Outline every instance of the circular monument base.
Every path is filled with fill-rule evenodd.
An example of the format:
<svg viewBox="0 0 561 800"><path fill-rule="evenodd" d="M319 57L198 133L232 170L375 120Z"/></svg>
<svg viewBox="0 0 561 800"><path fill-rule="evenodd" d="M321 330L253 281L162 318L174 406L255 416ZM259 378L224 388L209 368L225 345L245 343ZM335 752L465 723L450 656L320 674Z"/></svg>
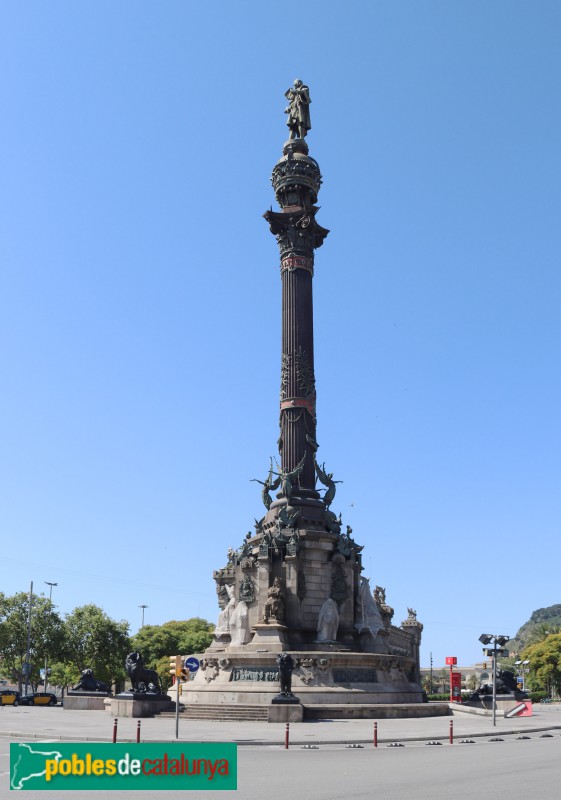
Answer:
<svg viewBox="0 0 561 800"><path fill-rule="evenodd" d="M376 707L396 705L416 709L409 716L422 716L434 713L423 700L423 692L419 684L410 681L407 676L412 666L410 659L387 654L355 653L347 651L317 650L296 651L290 650L295 666L292 676L292 690L303 710L304 717L319 716L322 707L329 708L329 717L368 716L376 719ZM194 679L183 686L183 701L187 707L204 706L207 713L215 705L219 714L223 706L248 707L269 707L279 704L279 675L275 652L251 651L240 652L241 648L236 648L236 652L206 653L201 661L201 667ZM349 706L364 709L361 713L349 714Z"/></svg>

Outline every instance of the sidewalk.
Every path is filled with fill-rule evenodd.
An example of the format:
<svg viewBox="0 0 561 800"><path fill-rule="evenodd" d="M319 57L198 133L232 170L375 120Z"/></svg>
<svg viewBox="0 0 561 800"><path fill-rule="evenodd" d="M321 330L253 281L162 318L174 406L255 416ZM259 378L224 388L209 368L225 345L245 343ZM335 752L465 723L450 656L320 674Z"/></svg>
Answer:
<svg viewBox="0 0 561 800"><path fill-rule="evenodd" d="M485 736L526 735L548 732L558 735L561 731L561 706L550 706L536 706L534 717L507 719L497 716L497 725L493 727L491 718L475 716L459 712L449 717L414 719L377 720L378 743L432 740L448 741L451 720L455 740ZM5 706L0 708L0 735L1 739L81 741L112 741L114 718L104 711L66 711L60 707L17 707ZM284 746L285 724L281 723L192 720L179 718L179 740L189 742L233 741L242 746ZM290 724L290 743L294 745L315 744L372 744L375 720L324 720ZM141 719L141 741L175 741L175 718L155 718ZM136 741L137 719L118 718L117 741Z"/></svg>

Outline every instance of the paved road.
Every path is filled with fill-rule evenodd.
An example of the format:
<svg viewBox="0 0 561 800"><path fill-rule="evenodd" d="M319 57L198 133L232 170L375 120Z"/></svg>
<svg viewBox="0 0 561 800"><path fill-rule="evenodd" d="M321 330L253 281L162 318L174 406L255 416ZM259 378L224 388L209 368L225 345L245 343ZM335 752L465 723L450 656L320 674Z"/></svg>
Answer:
<svg viewBox="0 0 561 800"><path fill-rule="evenodd" d="M195 800L209 800L214 797L229 800L284 800L288 798L312 800L359 800L380 797L386 800L486 800L525 800L536 798L543 800L559 800L559 757L561 750L561 736L558 732L554 737L545 739L535 736L528 740L509 740L493 743L482 739L474 744L429 746L420 742L399 748L380 747L349 750L344 745L325 745L316 750L247 747L239 748L238 790L234 792L194 791L185 795ZM8 790L8 776L0 775L0 799L7 800L16 796ZM142 800L169 800L169 792L142 792ZM0 741L0 772L7 768L8 742ZM130 800L131 792L112 791L107 800ZM92 800L92 792L72 792L72 798ZM68 793L46 791L40 795L47 798L65 797Z"/></svg>
<svg viewBox="0 0 561 800"><path fill-rule="evenodd" d="M59 707L22 707L0 706L0 735L29 740L39 737L67 740L111 741L114 719L106 711L69 711ZM241 745L274 745L284 743L285 724L271 724L264 722L220 722L180 719L180 739L184 741L234 741ZM556 726L561 729L561 705L538 707L533 717L508 720L498 717L496 729L492 729L491 718L456 712L453 717L454 731L457 736L477 736L541 730ZM290 725L290 740L296 744L313 743L317 744L358 742L367 743L372 742L373 720L324 720ZM448 738L450 716L438 718L378 720L379 741ZM162 718L142 719L141 728L141 741L172 741L175 735L175 721L173 717ZM118 741L135 741L137 720L120 718L118 722Z"/></svg>
<svg viewBox="0 0 561 800"><path fill-rule="evenodd" d="M225 800L340 800L380 797L386 800L500 800L506 797L510 800L559 800L559 758L561 754L561 710L548 708L525 720L499 720L495 730L488 719L457 714L453 719L457 735L475 738L474 744L449 744L446 740L450 718L419 720L379 720L380 745L376 750L369 744L372 722L367 720L308 723L291 727L291 747L287 752L281 744L284 727L259 723L182 722L181 738L185 741L238 741L238 792L190 792L188 797L203 800L215 797ZM58 708L6 709L0 712L0 800L15 797L8 789L8 752L10 739L30 738L31 733L36 740L85 739L109 739L113 720L106 712L66 712ZM143 740L172 740L174 731L173 719L142 720ZM120 738L134 738L137 720L119 719ZM169 800L168 792L142 792L142 800ZM108 800L130 800L130 792L115 791L108 795ZM349 748L337 741L361 741L369 742L363 748ZM429 746L425 742L437 735L445 741L441 746ZM303 749L297 742L318 743L319 750ZM67 793L46 792L41 796L65 799ZM73 798L92 799L92 792L72 793ZM390 740L406 742L404 747L387 747ZM505 741L492 743L489 739L498 735ZM517 740L517 731L531 738ZM548 728L550 734L546 739L542 733Z"/></svg>

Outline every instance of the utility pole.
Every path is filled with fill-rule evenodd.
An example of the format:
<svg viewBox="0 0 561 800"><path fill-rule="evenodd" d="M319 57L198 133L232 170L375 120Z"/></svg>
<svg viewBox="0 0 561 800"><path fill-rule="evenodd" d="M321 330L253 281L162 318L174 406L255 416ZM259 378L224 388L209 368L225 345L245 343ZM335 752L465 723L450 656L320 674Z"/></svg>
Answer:
<svg viewBox="0 0 561 800"><path fill-rule="evenodd" d="M433 694L433 659L432 652L430 652L430 693Z"/></svg>
<svg viewBox="0 0 561 800"><path fill-rule="evenodd" d="M25 664L25 696L28 692L29 678L31 668L30 659L31 629L32 610L33 590L33 580L30 585L28 613L27 638L26 663Z"/></svg>
<svg viewBox="0 0 561 800"><path fill-rule="evenodd" d="M58 586L57 582L51 582L45 581L46 585L49 585L50 589L49 594L49 612L52 613L52 590L53 586ZM47 663L47 655L45 655L44 678L44 691L47 691L48 682Z"/></svg>
<svg viewBox="0 0 561 800"><path fill-rule="evenodd" d="M142 609L142 617L141 628L145 627L144 626L144 612L147 607L148 609L148 605L144 604L137 606Z"/></svg>

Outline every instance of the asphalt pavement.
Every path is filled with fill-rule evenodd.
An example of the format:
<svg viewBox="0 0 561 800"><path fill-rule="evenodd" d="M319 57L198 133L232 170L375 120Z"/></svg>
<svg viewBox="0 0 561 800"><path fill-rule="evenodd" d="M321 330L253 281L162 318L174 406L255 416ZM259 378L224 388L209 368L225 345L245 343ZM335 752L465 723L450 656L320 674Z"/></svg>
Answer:
<svg viewBox="0 0 561 800"><path fill-rule="evenodd" d="M493 800L497 798L555 800L559 797L558 765L561 748L561 706L537 706L534 717L511 719L498 718L494 728L491 719L459 712L449 717L417 719L378 720L378 749L373 748L374 720L324 720L290 725L290 749L284 747L285 725L262 722L223 722L180 719L179 739L185 742L233 741L238 743L238 789L231 791L188 791L189 800L207 800L214 795L222 800L297 800L303 796L308 800L370 800L374 795L389 800ZM14 795L9 788L9 741L112 741L114 718L105 711L66 711L60 707L5 707L0 710L0 800L7 800ZM175 719L167 717L141 720L141 741L175 741ZM118 718L117 741L136 741L137 719ZM142 791L142 800L167 800L170 791ZM111 790L109 800L130 800L131 791ZM45 799L61 800L70 793L44 790ZM73 800L91 800L92 791L72 791ZM453 724L454 746L449 745L450 720ZM438 741L443 747L425 746Z"/></svg>
<svg viewBox="0 0 561 800"><path fill-rule="evenodd" d="M561 705L535 705L533 717L506 719L497 715L496 726L492 726L492 718L455 711L452 716L414 719L376 720L379 744L395 741L408 742L431 740L448 741L452 721L454 739L515 735L552 731L561 733ZM107 711L72 711L59 707L23 707L1 706L0 711L0 736L4 739L31 741L35 739L69 741L112 741L114 719ZM179 740L189 742L209 742L224 741L235 742L240 746L285 746L285 723L194 720L179 717ZM373 744L374 720L326 720L290 724L290 745L315 744ZM141 741L175 741L175 718L167 716L141 719L140 731ZM117 741L136 741L138 720L130 718L119 718L117 722Z"/></svg>

